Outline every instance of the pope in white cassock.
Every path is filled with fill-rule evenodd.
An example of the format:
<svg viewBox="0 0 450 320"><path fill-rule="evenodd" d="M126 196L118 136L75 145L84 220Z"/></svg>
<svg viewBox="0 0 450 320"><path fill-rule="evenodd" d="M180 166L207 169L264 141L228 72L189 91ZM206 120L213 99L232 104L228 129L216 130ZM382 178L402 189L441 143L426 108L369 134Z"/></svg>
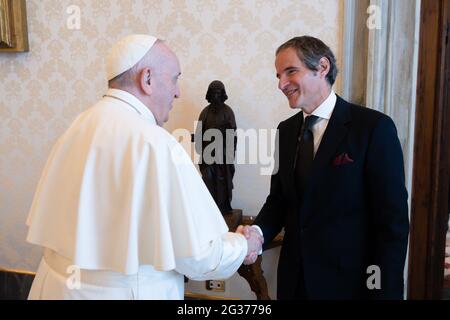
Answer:
<svg viewBox="0 0 450 320"><path fill-rule="evenodd" d="M177 56L161 41L149 35L132 35L120 40L112 49L107 58L109 89L99 102L78 116L69 128L57 141L51 152L38 185L27 222L29 229L27 241L43 247L44 253L29 295L29 299L184 299L184 275L193 280L220 279L230 277L245 260L253 262L263 240L259 236L228 232L228 228L219 210L186 152L162 126L167 120L174 99L180 96L177 80L181 73Z"/></svg>

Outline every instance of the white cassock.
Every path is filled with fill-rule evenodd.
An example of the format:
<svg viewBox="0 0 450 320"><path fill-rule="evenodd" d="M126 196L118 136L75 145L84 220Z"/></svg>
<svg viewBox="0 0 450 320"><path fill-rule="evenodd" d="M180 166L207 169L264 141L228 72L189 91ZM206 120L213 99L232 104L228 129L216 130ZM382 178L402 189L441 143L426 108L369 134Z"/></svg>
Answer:
<svg viewBox="0 0 450 320"><path fill-rule="evenodd" d="M223 279L232 276L242 263L247 253L247 242L242 235L228 232L228 228L220 212L189 157L180 144L164 129L158 126L153 115L136 97L122 90L109 89L104 98L91 108L81 114L58 140L52 150L38 185L27 222L29 229L27 241L46 248L28 299L184 299L184 275L194 280Z"/></svg>

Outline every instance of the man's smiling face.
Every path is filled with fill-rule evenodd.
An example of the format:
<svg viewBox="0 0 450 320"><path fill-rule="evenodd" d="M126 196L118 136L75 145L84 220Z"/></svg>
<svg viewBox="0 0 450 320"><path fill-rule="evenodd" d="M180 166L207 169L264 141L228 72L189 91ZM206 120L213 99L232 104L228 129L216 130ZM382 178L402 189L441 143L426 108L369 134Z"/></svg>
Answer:
<svg viewBox="0 0 450 320"><path fill-rule="evenodd" d="M280 51L276 57L275 64L277 75L279 82L278 87L287 97L291 108L300 108L305 112L309 114L321 103L321 93L324 86L328 86L326 79L320 76L319 72L308 69L305 65L299 58L295 49L290 47Z"/></svg>

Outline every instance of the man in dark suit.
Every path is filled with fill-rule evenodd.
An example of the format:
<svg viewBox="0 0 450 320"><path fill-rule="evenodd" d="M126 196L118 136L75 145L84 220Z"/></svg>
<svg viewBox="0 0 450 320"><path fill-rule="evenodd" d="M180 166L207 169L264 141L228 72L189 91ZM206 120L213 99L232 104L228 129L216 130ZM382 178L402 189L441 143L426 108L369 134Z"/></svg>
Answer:
<svg viewBox="0 0 450 320"><path fill-rule="evenodd" d="M278 266L278 282L277 295L279 299L402 299L404 284L403 275L409 231L407 196L404 181L403 157L394 122L387 116L379 112L349 103L336 95L332 89L337 73L336 61L332 52L321 40L307 36L292 38L277 49L275 63L280 90L288 97L290 108L300 108L300 112L279 124L277 150L278 169L271 177L270 193L254 224L260 227L267 245L284 227L285 233Z"/></svg>

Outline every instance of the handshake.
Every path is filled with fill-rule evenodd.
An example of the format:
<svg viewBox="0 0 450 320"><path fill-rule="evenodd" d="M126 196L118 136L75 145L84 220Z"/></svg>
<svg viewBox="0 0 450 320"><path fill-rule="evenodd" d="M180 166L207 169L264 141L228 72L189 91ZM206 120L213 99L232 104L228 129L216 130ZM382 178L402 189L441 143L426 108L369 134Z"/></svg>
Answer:
<svg viewBox="0 0 450 320"><path fill-rule="evenodd" d="M255 263L256 260L262 249L262 244L264 243L264 239L262 235L259 230L255 227L249 226L244 226L240 225L236 230L236 233L242 234L247 240L247 248L248 246L247 255L244 261L244 265L249 265Z"/></svg>

